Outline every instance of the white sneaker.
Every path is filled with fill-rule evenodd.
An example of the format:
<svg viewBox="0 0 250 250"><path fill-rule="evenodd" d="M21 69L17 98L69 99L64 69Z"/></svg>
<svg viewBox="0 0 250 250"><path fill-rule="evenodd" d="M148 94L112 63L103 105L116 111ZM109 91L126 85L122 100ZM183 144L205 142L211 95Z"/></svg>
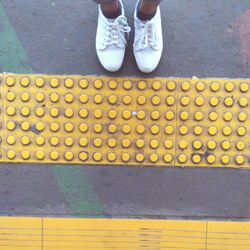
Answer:
<svg viewBox="0 0 250 250"><path fill-rule="evenodd" d="M118 71L121 67L124 59L125 51L127 43L125 35L129 33L131 29L128 25L126 17L124 15L124 9L121 1L120 1L122 8L122 14L115 19L108 19L103 15L100 4L99 7L99 13L97 30L96 39L96 49L99 60L102 65L105 69L109 71L114 72Z"/></svg>
<svg viewBox="0 0 250 250"><path fill-rule="evenodd" d="M137 63L138 68L145 73L150 73L156 69L160 61L162 54L163 48L163 44L162 27L161 20L160 7L158 6L155 16L151 20L147 21L141 21L137 16L137 7L140 1L139 0L135 9L134 15L135 35L134 46L133 44L135 58Z"/></svg>

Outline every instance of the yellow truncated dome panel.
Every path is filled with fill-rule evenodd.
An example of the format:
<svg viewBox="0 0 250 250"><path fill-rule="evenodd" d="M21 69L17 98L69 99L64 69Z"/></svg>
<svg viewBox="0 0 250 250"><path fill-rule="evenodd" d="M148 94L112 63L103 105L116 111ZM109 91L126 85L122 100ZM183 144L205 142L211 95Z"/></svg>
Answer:
<svg viewBox="0 0 250 250"><path fill-rule="evenodd" d="M14 75L4 73L1 77L1 150L1 161L8 162L74 163L95 164L172 166L232 167L245 168L250 167L250 121L249 117L250 87L250 80L155 78L150 79L128 78L116 78L85 76Z"/></svg>

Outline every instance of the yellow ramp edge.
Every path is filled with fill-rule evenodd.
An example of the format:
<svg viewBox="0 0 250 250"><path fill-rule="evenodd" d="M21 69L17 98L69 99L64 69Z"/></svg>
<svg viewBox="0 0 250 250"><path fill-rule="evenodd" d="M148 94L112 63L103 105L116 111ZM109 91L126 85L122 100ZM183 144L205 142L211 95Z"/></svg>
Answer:
<svg viewBox="0 0 250 250"><path fill-rule="evenodd" d="M94 249L99 250L118 249L141 250L147 249L160 250L169 249L174 250L178 249L183 250L250 250L250 222L233 222L211 221L164 220L114 219L88 219L54 218L30 218L8 217L0 217L0 250L51 250Z"/></svg>
<svg viewBox="0 0 250 250"><path fill-rule="evenodd" d="M0 161L7 162L60 163L123 165L171 166L249 168L250 164L250 89L250 79L194 79L172 78L118 78L87 76L62 76L3 74L0 76L1 84L1 99L0 128L1 144Z"/></svg>

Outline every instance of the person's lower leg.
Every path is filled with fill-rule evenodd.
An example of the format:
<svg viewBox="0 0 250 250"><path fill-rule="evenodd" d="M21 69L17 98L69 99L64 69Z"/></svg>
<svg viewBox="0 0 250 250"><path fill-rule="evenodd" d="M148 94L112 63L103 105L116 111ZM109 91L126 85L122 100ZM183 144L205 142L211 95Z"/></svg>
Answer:
<svg viewBox="0 0 250 250"><path fill-rule="evenodd" d="M121 16L121 7L119 1L120 0L111 0L107 2L106 2L102 4L101 3L101 8L103 13L106 18L114 19L115 18L119 16L120 14Z"/></svg>
<svg viewBox="0 0 250 250"><path fill-rule="evenodd" d="M141 0L138 6L137 15L139 19L144 20L149 20L153 18L156 12L157 8L160 3L160 0Z"/></svg>

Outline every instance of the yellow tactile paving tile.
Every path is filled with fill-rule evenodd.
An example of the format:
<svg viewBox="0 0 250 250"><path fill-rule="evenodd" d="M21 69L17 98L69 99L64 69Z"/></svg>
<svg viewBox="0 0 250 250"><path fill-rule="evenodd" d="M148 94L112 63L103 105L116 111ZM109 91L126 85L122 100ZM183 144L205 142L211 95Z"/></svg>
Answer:
<svg viewBox="0 0 250 250"><path fill-rule="evenodd" d="M99 250L116 249L143 250L147 249L160 250L174 250L178 249L183 250L250 250L250 222L197 221L179 220L150 220L128 219L86 219L64 218L30 218L8 217L0 217L0 250L17 250L21 249L28 250L51 250L94 249Z"/></svg>
<svg viewBox="0 0 250 250"><path fill-rule="evenodd" d="M10 162L73 163L119 165L181 166L250 168L250 110L249 106L250 98L250 80L210 79L156 78L116 78L89 76L58 76L1 74L1 96L0 103L3 107L0 115L1 129L1 161Z"/></svg>

